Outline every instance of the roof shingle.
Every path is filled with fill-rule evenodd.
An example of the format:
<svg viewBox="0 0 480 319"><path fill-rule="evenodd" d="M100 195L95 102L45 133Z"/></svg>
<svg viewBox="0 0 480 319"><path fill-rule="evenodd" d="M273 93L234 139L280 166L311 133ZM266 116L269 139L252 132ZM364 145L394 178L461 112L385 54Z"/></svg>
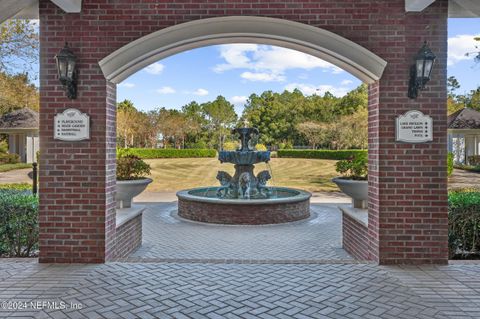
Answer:
<svg viewBox="0 0 480 319"><path fill-rule="evenodd" d="M464 108L448 116L448 129L480 129L480 112L470 108Z"/></svg>
<svg viewBox="0 0 480 319"><path fill-rule="evenodd" d="M39 114L36 112L28 108L22 108L24 109L19 109L3 115L0 119L0 129L9 129L7 130L16 129L39 129Z"/></svg>

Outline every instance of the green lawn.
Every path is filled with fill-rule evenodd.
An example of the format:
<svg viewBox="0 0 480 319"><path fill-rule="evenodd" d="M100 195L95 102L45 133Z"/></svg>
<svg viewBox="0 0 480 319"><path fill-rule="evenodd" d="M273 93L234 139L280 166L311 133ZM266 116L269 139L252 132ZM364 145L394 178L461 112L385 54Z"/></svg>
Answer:
<svg viewBox="0 0 480 319"><path fill-rule="evenodd" d="M0 164L0 172L5 172L18 169L31 168L32 168L32 164L24 163L17 163L15 164Z"/></svg>
<svg viewBox="0 0 480 319"><path fill-rule="evenodd" d="M217 158L189 158L185 159L156 159L146 160L152 167L151 176L155 181L146 190L153 191L176 191L181 189L205 186L219 185L215 177L219 170L223 170L233 175L234 169L233 164L220 164ZM335 160L306 159L282 158L273 158L268 165L271 167L272 180L270 180L269 185L278 186L286 186L303 189L313 192L320 191L339 191L335 184L331 182L331 179L339 174L335 172ZM255 173L268 168L266 163L256 164Z"/></svg>

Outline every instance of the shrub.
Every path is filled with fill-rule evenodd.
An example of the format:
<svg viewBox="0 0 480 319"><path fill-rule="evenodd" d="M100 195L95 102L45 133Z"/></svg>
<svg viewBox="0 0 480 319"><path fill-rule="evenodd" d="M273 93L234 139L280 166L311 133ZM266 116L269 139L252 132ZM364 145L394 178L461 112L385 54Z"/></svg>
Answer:
<svg viewBox="0 0 480 319"><path fill-rule="evenodd" d="M6 141L0 141L0 153L7 153L8 151L8 145Z"/></svg>
<svg viewBox="0 0 480 319"><path fill-rule="evenodd" d="M474 254L479 252L480 244L480 191L472 189L463 190L451 191L448 198L449 230L449 246L450 256L453 257L457 256L464 257L470 254Z"/></svg>
<svg viewBox="0 0 480 319"><path fill-rule="evenodd" d="M454 154L449 152L447 158L447 173L448 177L449 175L450 177L453 172L454 166Z"/></svg>
<svg viewBox="0 0 480 319"><path fill-rule="evenodd" d="M278 150L278 157L299 158L323 159L338 160L345 160L357 155L358 154L362 154L367 155L367 150L295 150L289 149L287 150Z"/></svg>
<svg viewBox="0 0 480 319"><path fill-rule="evenodd" d="M26 191L14 190L0 190L0 255L12 257L27 257L32 255L38 248L38 198Z"/></svg>
<svg viewBox="0 0 480 319"><path fill-rule="evenodd" d="M128 155L130 154L124 155L117 157L117 169L116 174L117 180L135 180L145 178L145 176L150 174L150 166L137 156L133 155Z"/></svg>
<svg viewBox="0 0 480 319"><path fill-rule="evenodd" d="M20 162L20 158L18 154L0 153L0 164L15 164Z"/></svg>
<svg viewBox="0 0 480 319"><path fill-rule="evenodd" d="M223 144L223 150L228 151L234 151L238 149L239 147L239 143L237 142L228 141Z"/></svg>
<svg viewBox="0 0 480 319"><path fill-rule="evenodd" d="M212 157L216 157L216 151L212 149L157 149L135 148L130 148L132 149L127 149L129 154L138 156L143 159L169 158L191 158ZM126 150L124 149L118 149L116 152Z"/></svg>
<svg viewBox="0 0 480 319"><path fill-rule="evenodd" d="M469 156L468 159L468 164L472 166L480 166L480 155L472 155L474 156Z"/></svg>
<svg viewBox="0 0 480 319"><path fill-rule="evenodd" d="M359 180L366 180L368 171L368 158L366 154L359 153L345 160L341 160L336 163L336 171L343 175L348 179Z"/></svg>
<svg viewBox="0 0 480 319"><path fill-rule="evenodd" d="M267 151L267 147L263 144L256 144L255 149L258 151Z"/></svg>

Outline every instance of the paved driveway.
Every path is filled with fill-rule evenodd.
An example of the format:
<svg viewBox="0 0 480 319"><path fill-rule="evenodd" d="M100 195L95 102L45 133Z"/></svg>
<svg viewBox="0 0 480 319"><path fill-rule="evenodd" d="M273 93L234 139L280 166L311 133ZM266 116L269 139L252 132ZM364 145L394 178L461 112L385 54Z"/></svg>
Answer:
<svg viewBox="0 0 480 319"><path fill-rule="evenodd" d="M449 179L449 189L460 188L480 188L480 173L471 172L463 170L458 169L454 169L452 176Z"/></svg>
<svg viewBox="0 0 480 319"><path fill-rule="evenodd" d="M22 169L14 170L6 172L0 172L0 184L21 183L31 183L32 179L29 177L29 173L31 173L33 169L29 168L25 168L27 169Z"/></svg>

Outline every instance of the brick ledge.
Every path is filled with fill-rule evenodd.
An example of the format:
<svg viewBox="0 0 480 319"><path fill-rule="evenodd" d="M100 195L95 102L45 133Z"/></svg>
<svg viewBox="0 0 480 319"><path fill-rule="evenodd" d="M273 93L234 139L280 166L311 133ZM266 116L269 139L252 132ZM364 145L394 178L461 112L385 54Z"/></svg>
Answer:
<svg viewBox="0 0 480 319"><path fill-rule="evenodd" d="M366 209L353 208L352 206L348 205L341 205L337 207L342 211L342 213L347 215L356 221L368 228L368 210Z"/></svg>
<svg viewBox="0 0 480 319"><path fill-rule="evenodd" d="M140 214L142 214L146 207L141 205L133 205L129 208L116 209L116 227L117 229Z"/></svg>

